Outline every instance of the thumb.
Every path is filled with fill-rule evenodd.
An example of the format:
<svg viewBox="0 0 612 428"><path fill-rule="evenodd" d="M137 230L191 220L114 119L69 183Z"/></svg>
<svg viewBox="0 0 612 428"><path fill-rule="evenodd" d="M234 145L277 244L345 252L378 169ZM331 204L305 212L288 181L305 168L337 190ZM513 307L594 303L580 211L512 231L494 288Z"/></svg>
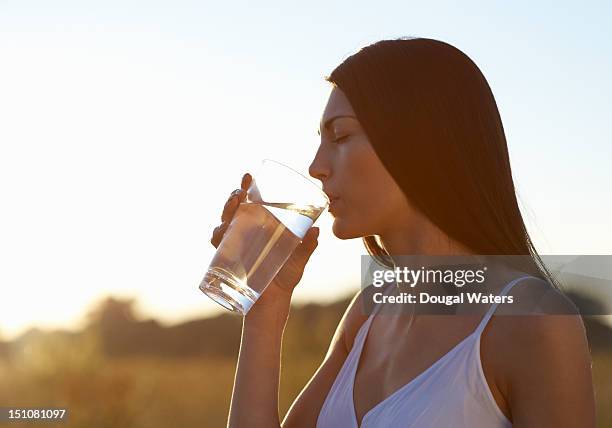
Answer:
<svg viewBox="0 0 612 428"><path fill-rule="evenodd" d="M306 262L318 245L318 237L320 231L318 227L311 227L307 232L301 242L298 246L295 251L296 255L299 259L304 259Z"/></svg>

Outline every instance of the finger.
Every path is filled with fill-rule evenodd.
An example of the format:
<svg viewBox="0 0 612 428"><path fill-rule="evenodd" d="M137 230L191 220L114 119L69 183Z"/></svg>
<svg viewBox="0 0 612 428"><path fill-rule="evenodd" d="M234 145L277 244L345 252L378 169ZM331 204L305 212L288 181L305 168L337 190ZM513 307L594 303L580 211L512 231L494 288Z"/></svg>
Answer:
<svg viewBox="0 0 612 428"><path fill-rule="evenodd" d="M295 253L296 257L302 262L306 263L318 245L319 227L314 227L309 229L302 241L300 245L296 248Z"/></svg>
<svg viewBox="0 0 612 428"><path fill-rule="evenodd" d="M213 230L213 234L211 239L210 241L212 245L216 248L218 247L221 242L225 232L226 227L225 224L227 223L222 223L222 224L218 226Z"/></svg>
<svg viewBox="0 0 612 428"><path fill-rule="evenodd" d="M253 178L249 173L245 173L242 178L241 183L241 193L239 193L238 197L241 202L245 201L247 197L247 193L249 196L249 200L254 201L253 195L254 197L253 191L254 189L252 188L253 184Z"/></svg>
<svg viewBox="0 0 612 428"><path fill-rule="evenodd" d="M229 222L234 215L239 205L240 198L240 194L245 192L241 189L237 189L232 192L230 196L226 202L222 212L221 219L222 222Z"/></svg>
<svg viewBox="0 0 612 428"><path fill-rule="evenodd" d="M241 189L246 190L248 189L250 185L252 180L252 176L248 173L245 173L242 178L241 185Z"/></svg>
<svg viewBox="0 0 612 428"><path fill-rule="evenodd" d="M229 224L230 223L224 222L218 226L213 230L213 234L211 239L210 241L212 245L216 248L218 247L221 242Z"/></svg>
<svg viewBox="0 0 612 428"><path fill-rule="evenodd" d="M243 176L243 180L241 184L242 187L248 194L249 201L254 202L263 202L261 194L256 181L248 172Z"/></svg>
<svg viewBox="0 0 612 428"><path fill-rule="evenodd" d="M319 236L320 231L320 227L311 227L307 232L304 237L303 241L317 241Z"/></svg>

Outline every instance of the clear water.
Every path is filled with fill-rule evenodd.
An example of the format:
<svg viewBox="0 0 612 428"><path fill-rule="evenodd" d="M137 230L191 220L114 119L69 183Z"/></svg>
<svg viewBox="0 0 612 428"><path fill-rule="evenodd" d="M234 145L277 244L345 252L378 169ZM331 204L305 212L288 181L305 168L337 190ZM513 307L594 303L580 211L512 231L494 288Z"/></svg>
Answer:
<svg viewBox="0 0 612 428"><path fill-rule="evenodd" d="M246 314L278 272L321 212L320 208L309 206L300 206L284 203L260 203L246 202L241 203L232 220L199 288L210 297L229 310Z"/></svg>

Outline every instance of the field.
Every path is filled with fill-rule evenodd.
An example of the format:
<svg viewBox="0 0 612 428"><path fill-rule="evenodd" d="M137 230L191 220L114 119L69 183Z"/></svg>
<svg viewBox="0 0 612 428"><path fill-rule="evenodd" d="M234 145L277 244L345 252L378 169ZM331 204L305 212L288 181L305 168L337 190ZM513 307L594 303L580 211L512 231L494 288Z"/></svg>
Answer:
<svg viewBox="0 0 612 428"><path fill-rule="evenodd" d="M133 329L132 336L121 337L135 321L121 311L107 307L96 321L98 327L108 324L106 329L90 329L76 336L46 333L29 336L14 344L0 358L0 407L44 407L67 408L69 412L68 420L56 426L92 428L223 427L226 422L236 361L239 326L231 317L227 321L206 320L189 328L206 332L194 338L184 329L176 343L196 342L191 349L182 347L171 355L152 352L157 347L166 351L173 346L155 332L150 323L141 323L144 330ZM311 306L294 311L284 336L280 401L280 411L283 416L294 399L320 363L336 323L346 302L342 302L325 308ZM612 427L612 351L594 351L593 370L597 398L599 427ZM210 351L220 348L216 343L201 347L221 335L230 343L225 353L216 355ZM133 337L140 337L139 353L126 346ZM38 425L11 423L11 427ZM176 336L179 332L174 330L170 336ZM220 334L224 327L229 332Z"/></svg>

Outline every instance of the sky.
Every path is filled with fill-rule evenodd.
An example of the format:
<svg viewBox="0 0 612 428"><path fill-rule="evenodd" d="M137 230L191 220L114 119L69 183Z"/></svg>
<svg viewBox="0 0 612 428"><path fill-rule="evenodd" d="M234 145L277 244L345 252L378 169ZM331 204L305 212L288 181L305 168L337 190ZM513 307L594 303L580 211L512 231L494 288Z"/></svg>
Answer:
<svg viewBox="0 0 612 428"><path fill-rule="evenodd" d="M320 140L316 130L331 87L323 79L337 64L364 45L386 38L417 36L441 39L461 49L481 68L493 91L503 120L518 198L529 231L540 254L612 254L611 197L612 130L608 127L612 104L611 6L609 2L446 2L292 2L132 1L0 1L0 288L0 338L10 339L33 326L48 328L78 328L90 307L107 295L136 298L138 315L173 323L222 311L197 289L215 249L208 242L228 194L239 185L241 176L264 158L276 159L306 173ZM293 297L296 302L322 302L353 294L359 289L361 240L338 240L331 232L332 218L326 213L319 219L320 242Z"/></svg>

